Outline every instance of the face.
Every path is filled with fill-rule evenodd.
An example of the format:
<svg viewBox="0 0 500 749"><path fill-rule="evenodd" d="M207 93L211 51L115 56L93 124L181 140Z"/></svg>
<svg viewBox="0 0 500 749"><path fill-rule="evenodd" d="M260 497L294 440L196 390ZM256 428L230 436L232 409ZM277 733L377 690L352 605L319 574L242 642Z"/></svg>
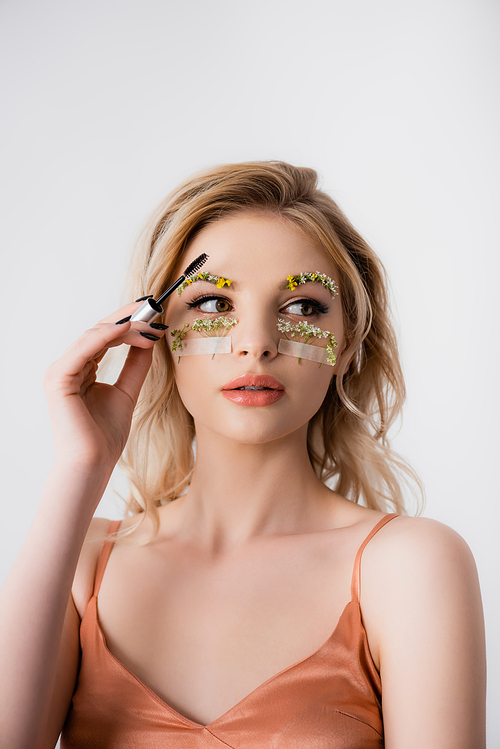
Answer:
<svg viewBox="0 0 500 749"><path fill-rule="evenodd" d="M340 295L321 283L312 282L296 285L287 280L302 273L317 272L337 281L336 266L299 228L271 214L239 213L207 226L195 237L181 261L179 272L203 252L210 256L202 269L212 278L185 285L180 294L175 293L169 298L166 316L170 345L174 339L170 334L175 330L187 330L186 343L219 334L232 338L230 352L176 357L173 353L177 387L184 404L194 419L197 435L212 432L225 438L248 444L264 443L298 433L306 434L308 422L321 406L335 370L332 366L285 354L278 352L279 341L285 336L278 328L278 320L289 324L306 323L335 335L337 357L343 349L343 327ZM265 390L239 390L240 387L271 387ZM319 338L314 344L325 348L327 340ZM195 320L203 321L196 324L202 333L190 330ZM275 380L258 380L261 375ZM222 317L225 322L214 323Z"/></svg>

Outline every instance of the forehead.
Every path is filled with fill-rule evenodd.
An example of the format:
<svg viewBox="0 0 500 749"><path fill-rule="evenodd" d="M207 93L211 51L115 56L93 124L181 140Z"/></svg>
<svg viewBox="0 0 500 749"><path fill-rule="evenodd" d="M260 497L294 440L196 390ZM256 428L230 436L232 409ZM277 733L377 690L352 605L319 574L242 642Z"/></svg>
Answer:
<svg viewBox="0 0 500 749"><path fill-rule="evenodd" d="M204 228L192 241L183 260L187 264L204 251L210 256L207 265L212 273L219 273L231 278L253 277L257 280L264 275L284 279L290 274L311 271L325 272L328 276L335 272L334 262L301 229L288 221L272 214L246 213L238 213L215 222Z"/></svg>

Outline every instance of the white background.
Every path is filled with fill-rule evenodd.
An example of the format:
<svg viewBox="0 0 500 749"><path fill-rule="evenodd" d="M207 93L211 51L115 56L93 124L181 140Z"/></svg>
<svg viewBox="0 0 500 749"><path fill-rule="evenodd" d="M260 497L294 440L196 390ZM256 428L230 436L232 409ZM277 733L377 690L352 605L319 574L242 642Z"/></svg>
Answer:
<svg viewBox="0 0 500 749"><path fill-rule="evenodd" d="M427 487L426 515L449 524L464 536L476 556L483 591L489 647L489 747L500 747L499 608L498 411L499 143L499 4L493 0L350 1L232 0L162 2L151 0L5 0L0 4L2 281L1 389L2 491L1 577L5 576L32 518L43 481L52 459L52 442L40 382L45 369L79 333L118 306L124 270L134 237L151 208L180 180L197 169L217 163L255 159L281 159L319 169L324 185L384 260L391 279L409 394L404 425L393 444L416 465ZM119 518L119 505L108 495L98 514Z"/></svg>

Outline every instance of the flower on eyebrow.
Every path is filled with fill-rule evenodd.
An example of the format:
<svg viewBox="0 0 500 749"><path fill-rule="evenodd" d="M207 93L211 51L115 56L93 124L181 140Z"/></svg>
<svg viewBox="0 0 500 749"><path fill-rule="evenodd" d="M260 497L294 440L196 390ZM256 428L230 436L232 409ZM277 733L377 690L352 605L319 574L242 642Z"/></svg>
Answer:
<svg viewBox="0 0 500 749"><path fill-rule="evenodd" d="M221 288L225 285L230 286L232 282L231 280L221 277L219 277L216 284L217 288Z"/></svg>
<svg viewBox="0 0 500 749"><path fill-rule="evenodd" d="M287 279L286 289L293 291L298 285L304 284L307 282L314 282L319 283L328 290L329 290L333 298L337 295L338 289L333 279L327 276L318 272L305 272L307 273L302 273L296 276L288 276Z"/></svg>
<svg viewBox="0 0 500 749"><path fill-rule="evenodd" d="M202 280L211 283L215 284L219 289L224 286L228 286L228 287L232 284L232 280L219 276L215 276L204 271L200 271L200 272L188 278L178 287L177 292L180 297L183 290L193 283L197 281Z"/></svg>
<svg viewBox="0 0 500 749"><path fill-rule="evenodd" d="M279 331L283 333L288 341L289 340L288 333L292 339L296 337L306 339L301 342L307 344L310 339L315 340L322 338L329 339L326 348L328 353L327 358L327 362L334 367L336 363L336 355L333 349L338 347L335 337L330 331L324 331L316 326L303 322L294 323L280 319L278 319L277 326ZM300 357L297 362L300 363Z"/></svg>

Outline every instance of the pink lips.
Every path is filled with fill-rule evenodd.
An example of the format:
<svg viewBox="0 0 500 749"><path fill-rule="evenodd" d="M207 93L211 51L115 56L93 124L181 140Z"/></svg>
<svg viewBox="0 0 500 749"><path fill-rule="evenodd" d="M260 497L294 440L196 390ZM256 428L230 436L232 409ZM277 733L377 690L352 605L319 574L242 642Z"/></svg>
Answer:
<svg viewBox="0 0 500 749"><path fill-rule="evenodd" d="M285 392L284 386L277 380L273 377L268 375L254 375L246 374L235 378L222 387L222 393L223 397L237 404L247 406L263 406L270 405L278 401L284 396ZM251 389L247 390L238 388L266 388L257 390Z"/></svg>

